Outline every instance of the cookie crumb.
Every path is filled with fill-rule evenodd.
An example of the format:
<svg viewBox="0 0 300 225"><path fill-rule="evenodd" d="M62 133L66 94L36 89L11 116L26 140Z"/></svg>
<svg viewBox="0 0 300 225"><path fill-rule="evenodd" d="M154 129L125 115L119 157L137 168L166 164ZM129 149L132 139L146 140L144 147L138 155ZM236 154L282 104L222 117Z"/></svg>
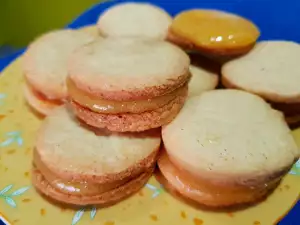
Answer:
<svg viewBox="0 0 300 225"><path fill-rule="evenodd" d="M8 150L6 153L10 155L15 153L17 151L14 149L10 149L12 150Z"/></svg>
<svg viewBox="0 0 300 225"><path fill-rule="evenodd" d="M22 202L26 203L31 201L31 199L27 198L25 199L23 199Z"/></svg>
<svg viewBox="0 0 300 225"><path fill-rule="evenodd" d="M234 217L234 214L230 212L226 214L230 217Z"/></svg>
<svg viewBox="0 0 300 225"><path fill-rule="evenodd" d="M46 213L46 211L43 207L40 211L40 213L43 217Z"/></svg>
<svg viewBox="0 0 300 225"><path fill-rule="evenodd" d="M181 211L181 216L183 219L187 219L185 218L187 217L185 212L183 211Z"/></svg>
<svg viewBox="0 0 300 225"><path fill-rule="evenodd" d="M193 219L194 225L202 225L203 224L203 220L196 218Z"/></svg>
<svg viewBox="0 0 300 225"><path fill-rule="evenodd" d="M151 220L156 221L158 220L158 217L156 215L152 214L150 216Z"/></svg>
<svg viewBox="0 0 300 225"><path fill-rule="evenodd" d="M107 221L106 220L105 225L115 225L115 222L113 221Z"/></svg>

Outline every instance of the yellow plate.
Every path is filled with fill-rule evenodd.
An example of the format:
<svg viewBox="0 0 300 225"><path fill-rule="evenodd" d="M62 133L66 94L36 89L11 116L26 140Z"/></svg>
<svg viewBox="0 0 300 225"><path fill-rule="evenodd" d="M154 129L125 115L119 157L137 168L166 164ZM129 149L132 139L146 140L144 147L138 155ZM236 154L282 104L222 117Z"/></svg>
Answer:
<svg viewBox="0 0 300 225"><path fill-rule="evenodd" d="M131 198L112 207L100 209L84 209L77 211L60 208L49 203L39 195L31 185L31 178L30 171L35 137L42 120L32 113L25 103L22 92L23 78L21 70L21 58L19 58L6 69L0 78L0 211L2 216L12 224L21 225L53 225L54 223L62 225L131 225L218 225L243 225L274 224L288 212L296 202L298 198L300 187L300 169L294 166L292 174L287 175L280 186L265 202L253 207L239 212L223 213L200 211L182 203L163 191L159 184L152 178L143 190ZM300 142L300 130L294 131L296 139Z"/></svg>

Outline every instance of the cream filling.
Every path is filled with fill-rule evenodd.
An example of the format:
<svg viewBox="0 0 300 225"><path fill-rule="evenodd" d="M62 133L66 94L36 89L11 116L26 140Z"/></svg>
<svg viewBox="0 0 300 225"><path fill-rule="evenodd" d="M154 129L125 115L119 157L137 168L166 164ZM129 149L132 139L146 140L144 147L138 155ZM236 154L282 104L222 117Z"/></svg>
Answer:
<svg viewBox="0 0 300 225"><path fill-rule="evenodd" d="M179 192L196 201L201 202L205 199L211 201L215 201L221 204L228 202L250 202L268 191L276 186L279 180L280 179L275 179L274 181L267 183L259 187L240 187L232 188L230 187L226 188L211 184L205 181L193 176L185 171L179 169L174 166L171 162L169 158L166 153L162 153L160 157L158 164L160 170L163 175L173 187L175 187Z"/></svg>
<svg viewBox="0 0 300 225"><path fill-rule="evenodd" d="M34 164L44 177L51 186L60 191L67 194L78 195L90 196L93 195L98 195L114 189L126 183L130 180L130 177L127 178L122 180L110 183L103 184L99 184L85 181L79 182L77 182L67 181L60 178L48 169L43 163L40 158L38 154L35 149L34 154Z"/></svg>
<svg viewBox="0 0 300 225"><path fill-rule="evenodd" d="M73 101L74 101L80 105L89 109L94 112L108 114L131 113L141 113L147 111L151 111L162 107L170 102L176 98L176 97L184 94L187 88L187 83L172 92L165 95L149 99L144 100L128 101L113 101L104 99L100 99L96 97L92 96L77 88L73 81L68 78L67 85L69 94Z"/></svg>

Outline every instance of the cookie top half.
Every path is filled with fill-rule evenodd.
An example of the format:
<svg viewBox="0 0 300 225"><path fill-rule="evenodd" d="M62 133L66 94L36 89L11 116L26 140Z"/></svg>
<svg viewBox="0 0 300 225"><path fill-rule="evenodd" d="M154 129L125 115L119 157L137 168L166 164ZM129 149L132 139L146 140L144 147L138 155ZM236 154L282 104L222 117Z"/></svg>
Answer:
<svg viewBox="0 0 300 225"><path fill-rule="evenodd" d="M281 113L275 110L261 98L253 94L237 90L214 90L206 92L201 95L189 99L180 113L170 124L163 127L162 136L166 150L170 156L191 172L203 176L213 179L212 177L236 180L250 179L269 178L276 176L290 167L300 154L299 150Z"/></svg>
<svg viewBox="0 0 300 225"><path fill-rule="evenodd" d="M66 97L67 93L65 82L67 75L67 61L71 53L77 48L94 40L96 38L92 34L85 32L74 30L70 30L60 30L51 32L43 35L34 41L28 48L24 55L24 63L23 67L24 73L29 84L36 90L50 99L60 99Z"/></svg>
<svg viewBox="0 0 300 225"><path fill-rule="evenodd" d="M99 18L97 24L101 34L108 37L127 37L146 38L157 39L161 40L165 39L170 25L172 21L171 16L164 10L154 5L146 3L133 3L130 2L117 5L107 9Z"/></svg>
<svg viewBox="0 0 300 225"><path fill-rule="evenodd" d="M190 76L189 70L190 60L188 55L178 47L167 42L147 39L117 38L109 38L94 42L79 49L71 56L69 63L69 78L75 84L77 88L95 97L112 100L128 100L147 99L163 95L173 91L186 83Z"/></svg>
<svg viewBox="0 0 300 225"><path fill-rule="evenodd" d="M227 87L232 87L237 88L260 95L266 99L275 102L300 102L300 65L299 61L300 57L300 45L296 43L287 41L264 41L257 44L251 52L244 56L236 59L225 64L222 68L222 83Z"/></svg>
<svg viewBox="0 0 300 225"><path fill-rule="evenodd" d="M58 176L67 180L76 180L98 181L110 179L115 180L122 179L123 173L129 173L134 170L147 164L145 160L154 153L158 151L161 142L160 133L155 131L136 133L117 133L109 132L104 129L89 129L80 123L69 109L62 105L56 109L46 118L41 127L38 134L36 144L36 152L42 162L50 171Z"/></svg>

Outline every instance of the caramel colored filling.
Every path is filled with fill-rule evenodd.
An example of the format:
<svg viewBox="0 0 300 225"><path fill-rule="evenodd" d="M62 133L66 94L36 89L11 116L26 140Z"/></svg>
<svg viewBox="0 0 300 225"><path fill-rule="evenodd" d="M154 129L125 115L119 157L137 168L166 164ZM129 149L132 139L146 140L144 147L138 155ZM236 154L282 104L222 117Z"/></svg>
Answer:
<svg viewBox="0 0 300 225"><path fill-rule="evenodd" d="M177 16L174 21L170 28L171 32L175 34L184 39L189 40L195 44L195 45L210 48L216 48L233 49L239 47L243 47L248 46L252 44L256 41L260 34L258 28L250 21L244 18L228 14L221 12L209 10L191 10L182 13Z"/></svg>
<svg viewBox="0 0 300 225"><path fill-rule="evenodd" d="M161 172L168 181L173 187L182 194L196 201L201 202L205 199L209 201L218 202L221 204L225 204L229 202L247 202L253 199L255 200L257 196L261 196L261 195L277 185L278 180L273 181L275 182L265 184L260 187L240 187L236 188L220 186L217 186L208 182L193 176L185 171L179 169L173 165L166 153L163 153L160 158L158 162L159 167Z"/></svg>
<svg viewBox="0 0 300 225"><path fill-rule="evenodd" d="M34 163L37 168L52 187L62 192L63 193L75 195L83 195L85 196L98 195L108 191L116 188L124 184L130 180L130 178L121 180L120 181L104 184L91 183L84 181L80 182L76 182L68 181L61 179L47 168L43 163L35 149L34 154Z"/></svg>
<svg viewBox="0 0 300 225"><path fill-rule="evenodd" d="M184 94L187 88L187 84L186 84L171 92L165 95L154 98L144 100L128 101L112 101L104 99L100 99L89 94L79 89L74 83L74 82L68 79L67 84L69 94L73 101L74 101L80 105L89 109L94 112L108 114L131 113L141 113L147 111L151 111L162 107L170 102L176 98L176 97Z"/></svg>

